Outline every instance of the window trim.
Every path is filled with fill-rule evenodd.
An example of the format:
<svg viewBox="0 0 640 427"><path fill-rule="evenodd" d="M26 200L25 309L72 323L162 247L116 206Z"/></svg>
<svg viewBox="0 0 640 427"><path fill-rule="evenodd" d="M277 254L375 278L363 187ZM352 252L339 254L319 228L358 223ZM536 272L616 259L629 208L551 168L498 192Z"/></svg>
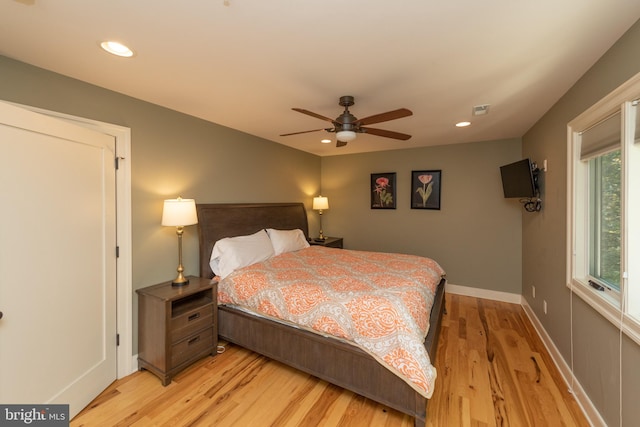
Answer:
<svg viewBox="0 0 640 427"><path fill-rule="evenodd" d="M634 135L630 136L632 141L628 143L629 133L634 130L634 118L627 118L632 110L631 104L640 94L640 72L630 79L567 124L567 243L566 252L567 261L566 278L566 286L573 292L633 340L640 345L640 318L635 318L628 314L627 290L629 270L633 269L628 260L629 249L628 245L629 221L627 217L626 208L630 194L627 184L629 177L628 160L626 156L627 144L633 144ZM580 175L588 172L588 164L580 160L580 133L606 119L617 112L622 113L622 140L621 155L623 159L621 172L622 182L621 230L625 230L621 237L621 262L627 273L621 277L619 299L616 299L612 293L599 291L589 285L588 227L589 227L588 215L576 216L576 210L583 208L584 198L588 192L588 179L577 179ZM640 286L640 282L636 282L633 286Z"/></svg>

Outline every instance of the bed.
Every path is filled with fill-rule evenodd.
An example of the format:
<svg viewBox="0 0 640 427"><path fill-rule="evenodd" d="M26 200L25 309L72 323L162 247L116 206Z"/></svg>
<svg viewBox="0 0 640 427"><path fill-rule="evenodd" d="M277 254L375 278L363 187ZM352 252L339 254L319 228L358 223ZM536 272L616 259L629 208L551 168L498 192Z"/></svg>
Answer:
<svg viewBox="0 0 640 427"><path fill-rule="evenodd" d="M225 305L220 305L218 313L218 328L220 338L268 357L414 417L414 426L426 426L427 399L413 387L383 366L371 355L355 346L338 339L317 334ZM214 274L210 265L210 258L215 242L226 237L244 236L266 229L290 230L299 229L308 237L307 211L302 203L258 203L254 204L197 204L200 251L200 276L212 278ZM438 284L429 318L430 326L424 345L432 362L435 358L441 318L444 312L444 277Z"/></svg>

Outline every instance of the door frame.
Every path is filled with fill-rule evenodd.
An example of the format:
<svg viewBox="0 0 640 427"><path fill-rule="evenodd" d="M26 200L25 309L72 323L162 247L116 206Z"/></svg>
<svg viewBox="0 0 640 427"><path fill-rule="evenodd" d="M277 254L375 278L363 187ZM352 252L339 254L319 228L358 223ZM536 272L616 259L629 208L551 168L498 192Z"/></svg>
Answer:
<svg viewBox="0 0 640 427"><path fill-rule="evenodd" d="M132 288L132 230L131 207L131 132L130 128L26 105L5 101L18 107L59 119L112 136L116 139L116 155L119 167L116 173L116 219L117 223L116 240L119 252L116 262L117 266L117 302L116 313L117 323L116 327L119 338L119 344L116 348L117 358L117 379L122 378L137 370L133 355Z"/></svg>

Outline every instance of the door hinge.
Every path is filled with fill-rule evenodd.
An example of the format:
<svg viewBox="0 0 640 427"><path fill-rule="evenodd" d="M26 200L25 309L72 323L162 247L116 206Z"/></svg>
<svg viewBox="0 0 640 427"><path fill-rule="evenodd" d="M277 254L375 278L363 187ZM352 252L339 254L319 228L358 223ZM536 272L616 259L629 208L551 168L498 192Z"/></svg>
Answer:
<svg viewBox="0 0 640 427"><path fill-rule="evenodd" d="M116 334L116 346L119 346L120 344L120 338L119 334Z"/></svg>
<svg viewBox="0 0 640 427"><path fill-rule="evenodd" d="M119 166L120 160L124 160L126 158L118 156L116 157L115 158L115 169L118 170L119 168Z"/></svg>
<svg viewBox="0 0 640 427"><path fill-rule="evenodd" d="M116 246L116 258L119 258L119 246Z"/></svg>

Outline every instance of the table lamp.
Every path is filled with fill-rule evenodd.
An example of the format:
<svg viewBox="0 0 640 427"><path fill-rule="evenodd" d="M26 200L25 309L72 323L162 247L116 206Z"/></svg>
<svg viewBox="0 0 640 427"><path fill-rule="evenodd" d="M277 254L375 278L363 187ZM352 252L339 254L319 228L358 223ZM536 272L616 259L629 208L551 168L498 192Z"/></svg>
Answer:
<svg viewBox="0 0 640 427"><path fill-rule="evenodd" d="M328 198L321 196L314 197L313 202L313 210L318 210L320 217L320 227L319 236L316 240L324 241L327 238L323 235L322 224L322 218L323 210L329 209Z"/></svg>
<svg viewBox="0 0 640 427"><path fill-rule="evenodd" d="M162 220L162 226L175 226L178 239L178 253L179 261L177 269L178 274L177 278L172 281L172 286L180 286L189 285L189 280L183 276L184 268L182 264L182 237L185 226L197 224L197 213L194 199L183 199L179 197L176 199L169 199L164 201Z"/></svg>

